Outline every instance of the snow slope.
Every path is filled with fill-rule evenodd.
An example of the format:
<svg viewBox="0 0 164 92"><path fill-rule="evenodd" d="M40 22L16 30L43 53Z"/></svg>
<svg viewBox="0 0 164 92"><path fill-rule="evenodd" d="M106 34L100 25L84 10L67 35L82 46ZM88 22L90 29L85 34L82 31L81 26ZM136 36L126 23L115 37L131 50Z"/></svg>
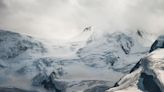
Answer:
<svg viewBox="0 0 164 92"><path fill-rule="evenodd" d="M77 54L84 63L88 66L98 68L105 68L103 67L111 68L115 71L124 73L128 72L141 57L143 57L143 55L147 53L148 49L138 42L137 35L132 33L124 33L116 32L118 33L109 34L105 33L101 36L97 38L95 34L91 36L87 42L87 43L82 49L81 47L77 53ZM127 57L129 58L126 58Z"/></svg>
<svg viewBox="0 0 164 92"><path fill-rule="evenodd" d="M164 65L164 49L159 49L151 53L141 60L141 65L138 69L122 78L117 84L118 86L114 88L112 88L105 92L164 92L164 82L163 77L164 79L164 73L163 69Z"/></svg>
<svg viewBox="0 0 164 92"><path fill-rule="evenodd" d="M136 33L125 33L117 32L112 34L106 33L99 35L97 33L90 31L84 31L79 38L86 37L86 40L80 40L76 41L76 40L70 42L60 41L55 41L57 40L52 41L43 39L38 39L28 36L8 31L0 30L0 73L1 71L0 80L0 86L5 87L9 87L25 89L34 89L40 92L43 92L47 90L57 90L69 92L78 92L76 91L92 92L96 90L99 92L103 91L113 86L124 74L128 73L135 64L143 57L147 54L149 50L141 41L141 39L145 41L144 34L143 32L142 37ZM57 77L51 77L51 75L55 76ZM87 36L83 35L87 34Z"/></svg>

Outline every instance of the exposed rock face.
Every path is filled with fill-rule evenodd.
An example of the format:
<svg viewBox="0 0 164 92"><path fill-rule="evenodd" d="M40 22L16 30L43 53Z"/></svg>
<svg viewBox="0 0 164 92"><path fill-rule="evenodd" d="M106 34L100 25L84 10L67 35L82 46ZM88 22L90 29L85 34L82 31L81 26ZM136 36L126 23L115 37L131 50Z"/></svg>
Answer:
<svg viewBox="0 0 164 92"><path fill-rule="evenodd" d="M33 81L33 86L39 86L37 87L41 86L40 87L42 86L49 91L62 92L64 92L64 86L66 85L59 82L55 81L57 78L56 74L57 73L53 72L49 75L45 74L47 73L42 73L38 74L35 78L34 76L32 83Z"/></svg>
<svg viewBox="0 0 164 92"><path fill-rule="evenodd" d="M140 77L140 79L144 79L143 80L142 82L138 84L138 87L141 89L142 88L141 84L140 86L139 84L143 83L143 88L144 87L142 90L145 90L149 92L162 92L159 87L154 78L152 75L147 75L146 73L142 73Z"/></svg>
<svg viewBox="0 0 164 92"><path fill-rule="evenodd" d="M115 86L117 87L110 89L107 91L105 92L132 92L131 88L132 90L133 88L133 92L164 92L164 79L163 81L164 73L164 68L163 70L164 64L164 49L160 49L151 53L146 57L141 60L131 72L131 73L122 78ZM140 65L139 67L137 66Z"/></svg>
<svg viewBox="0 0 164 92"><path fill-rule="evenodd" d="M1 92L39 92L37 91L29 91L16 88L2 88L1 86L0 91Z"/></svg>
<svg viewBox="0 0 164 92"><path fill-rule="evenodd" d="M130 73L131 73L136 70L141 66L141 60L131 69Z"/></svg>
<svg viewBox="0 0 164 92"><path fill-rule="evenodd" d="M164 36L160 36L153 44L151 47L150 51L148 52L151 52L159 48L164 48Z"/></svg>
<svg viewBox="0 0 164 92"><path fill-rule="evenodd" d="M137 34L141 37L143 37L142 32L143 31L137 30Z"/></svg>
<svg viewBox="0 0 164 92"><path fill-rule="evenodd" d="M44 81L48 81L49 79L48 80L48 75L45 73L40 73L34 77L32 81L32 85L35 86L42 86Z"/></svg>

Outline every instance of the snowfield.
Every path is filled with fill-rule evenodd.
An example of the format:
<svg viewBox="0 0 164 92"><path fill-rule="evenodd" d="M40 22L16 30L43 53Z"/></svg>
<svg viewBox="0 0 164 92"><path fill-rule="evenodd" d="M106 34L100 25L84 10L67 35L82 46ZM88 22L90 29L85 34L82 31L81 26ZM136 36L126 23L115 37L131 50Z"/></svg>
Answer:
<svg viewBox="0 0 164 92"><path fill-rule="evenodd" d="M145 46L153 41L149 40L150 37L149 34L142 32L129 32L123 33L119 32L111 33L113 34L105 33L100 35L92 31L87 31L83 32L73 39L77 39L69 42L67 41L50 40L35 38L21 34L3 30L0 30L0 86L6 88L18 88L28 90L35 90L39 92L100 92L104 92L108 89L112 87L117 81L120 86L111 89L106 92L114 92L112 91L121 92L116 90L120 89L133 90L138 89L136 84L129 88L131 83L136 83L140 76L143 71L150 73L152 76L159 75L156 79L157 85L162 85L163 85L162 72L162 67L158 68L158 65L163 65L157 61L157 63L152 62L154 65L150 67L147 71L145 70L147 66L145 66L145 69L141 67L136 70L130 74L129 73L139 60L147 55L149 51L150 46ZM162 57L162 54L159 56L155 56L157 52L163 53L163 51L157 51L150 54L146 60L151 62L149 59L153 60L158 59L155 57ZM121 81L118 80L123 77ZM163 89L163 86L159 87ZM127 74L129 75L125 76Z"/></svg>
<svg viewBox="0 0 164 92"><path fill-rule="evenodd" d="M164 79L164 73L163 69L164 65L164 49L159 49L151 53L141 60L141 65L138 69L122 78L118 83L119 86L114 88L112 88L105 92L148 92L164 92L164 82L163 77ZM144 77L142 76L145 75ZM151 78L152 77L154 78Z"/></svg>

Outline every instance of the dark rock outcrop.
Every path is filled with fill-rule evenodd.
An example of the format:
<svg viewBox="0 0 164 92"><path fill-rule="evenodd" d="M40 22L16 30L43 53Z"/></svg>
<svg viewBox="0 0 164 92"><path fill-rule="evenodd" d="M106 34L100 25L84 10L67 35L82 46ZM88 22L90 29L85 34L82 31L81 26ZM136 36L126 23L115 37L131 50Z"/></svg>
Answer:
<svg viewBox="0 0 164 92"><path fill-rule="evenodd" d="M130 73L131 73L139 68L141 64L141 62L142 58L131 70Z"/></svg>
<svg viewBox="0 0 164 92"><path fill-rule="evenodd" d="M153 44L151 47L150 51L148 52L151 52L159 48L164 48L164 36L162 36L158 37L158 38Z"/></svg>
<svg viewBox="0 0 164 92"><path fill-rule="evenodd" d="M39 87L43 87L47 90L51 92L51 91L60 92L64 92L64 88L65 86L64 82L63 84L55 80L57 79L58 79L58 78L55 72L52 72L49 76L45 73L41 73L37 75L37 76L33 78L32 83L33 81L32 85L35 86Z"/></svg>
<svg viewBox="0 0 164 92"><path fill-rule="evenodd" d="M155 78L151 75L147 75L146 73L142 73L140 77L140 79L143 79L142 83L143 87L143 89L149 92L162 92L155 81ZM140 89L140 85L138 85L139 87ZM140 84L140 83L139 82L139 84Z"/></svg>
<svg viewBox="0 0 164 92"><path fill-rule="evenodd" d="M143 37L142 31L138 30L137 31L138 36Z"/></svg>
<svg viewBox="0 0 164 92"><path fill-rule="evenodd" d="M40 73L34 77L32 81L32 85L35 86L42 86L44 81L48 81L48 75L45 73Z"/></svg>

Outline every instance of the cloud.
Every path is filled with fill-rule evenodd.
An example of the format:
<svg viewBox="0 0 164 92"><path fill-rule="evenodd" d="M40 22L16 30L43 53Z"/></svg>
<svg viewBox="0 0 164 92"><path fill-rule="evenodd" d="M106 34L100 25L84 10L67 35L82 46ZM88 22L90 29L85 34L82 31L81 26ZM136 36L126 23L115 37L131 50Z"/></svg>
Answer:
<svg viewBox="0 0 164 92"><path fill-rule="evenodd" d="M135 30L139 29L144 30L148 32L155 33L159 34L164 33L164 1L162 0L106 0L48 0L50 1L44 0L0 0L0 29L6 29L38 36L43 37L50 38L67 39L72 37L76 35L81 31L87 26L92 26L94 31L104 31L113 32L119 30Z"/></svg>

